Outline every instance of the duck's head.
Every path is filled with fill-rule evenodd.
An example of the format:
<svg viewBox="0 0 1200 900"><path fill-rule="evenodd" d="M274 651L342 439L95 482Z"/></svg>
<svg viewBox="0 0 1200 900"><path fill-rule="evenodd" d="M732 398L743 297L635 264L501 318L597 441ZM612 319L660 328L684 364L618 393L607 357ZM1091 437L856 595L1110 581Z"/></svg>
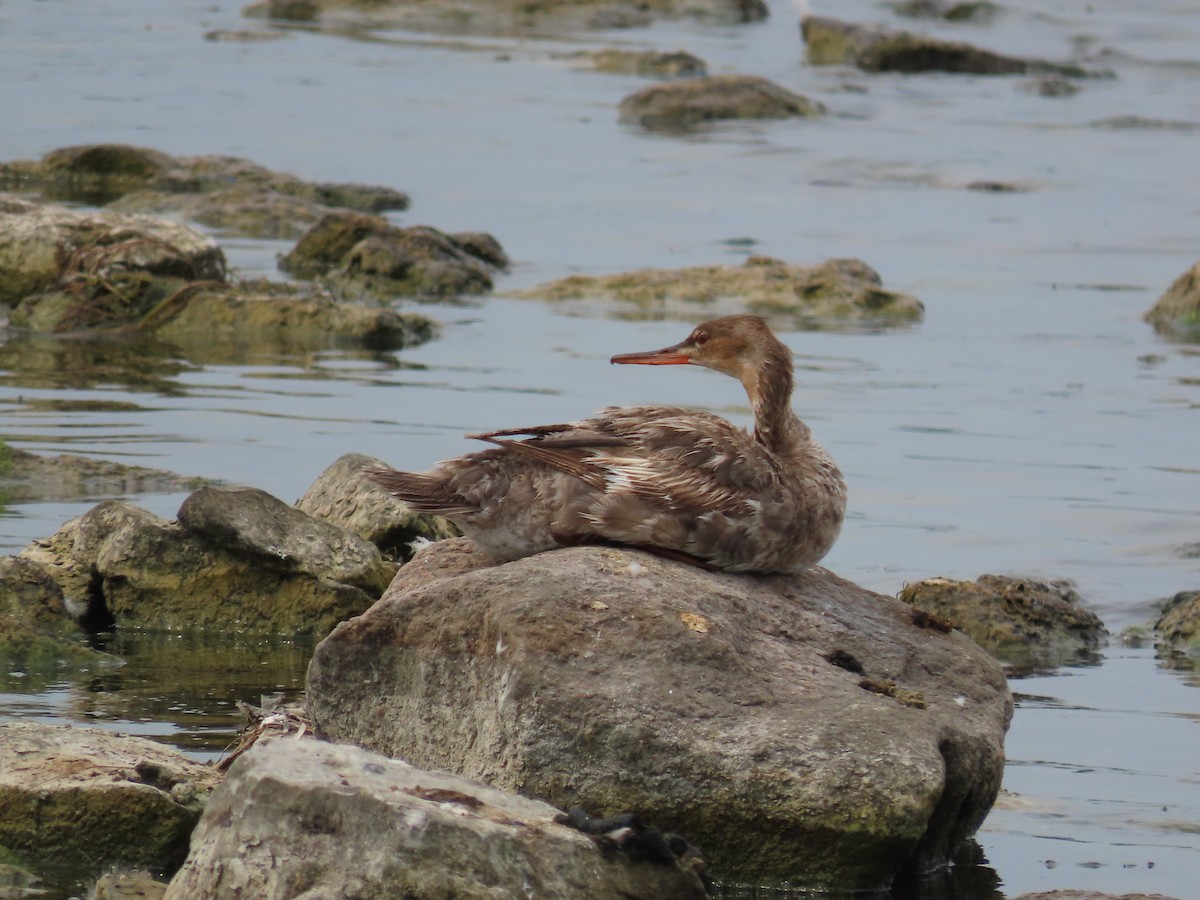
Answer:
<svg viewBox="0 0 1200 900"><path fill-rule="evenodd" d="M774 335L763 318L751 315L735 315L715 319L696 326L686 339L675 345L658 350L621 354L611 357L611 363L618 364L660 365L700 365L735 377L750 389L757 384L763 373L773 368L791 371L791 354Z"/></svg>

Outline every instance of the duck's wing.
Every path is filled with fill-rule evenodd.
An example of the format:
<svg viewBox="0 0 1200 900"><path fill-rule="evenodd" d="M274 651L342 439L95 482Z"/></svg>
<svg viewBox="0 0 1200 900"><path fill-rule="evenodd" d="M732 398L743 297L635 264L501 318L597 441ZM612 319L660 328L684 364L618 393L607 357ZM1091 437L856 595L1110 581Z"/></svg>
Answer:
<svg viewBox="0 0 1200 900"><path fill-rule="evenodd" d="M606 497L632 496L680 509L692 507L701 510L728 509L770 490L778 477L766 451L745 431L714 415L672 407L610 408L580 422L494 432L473 436L576 477Z"/></svg>

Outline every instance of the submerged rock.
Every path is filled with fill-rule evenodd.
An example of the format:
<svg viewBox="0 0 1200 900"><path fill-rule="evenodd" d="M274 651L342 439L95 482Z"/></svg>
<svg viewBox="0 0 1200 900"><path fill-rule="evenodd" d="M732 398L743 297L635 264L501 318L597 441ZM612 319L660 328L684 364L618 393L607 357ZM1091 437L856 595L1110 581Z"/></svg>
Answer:
<svg viewBox="0 0 1200 900"><path fill-rule="evenodd" d="M983 820L999 789L1011 699L1001 668L965 636L917 626L911 608L816 568L796 576L755 576L712 573L636 551L593 547L566 548L491 567L465 538L427 547L402 569L382 600L364 614L339 626L317 649L308 672L308 707L319 732L428 767L452 771L567 808L579 806L598 816L630 811L699 845L717 880L861 889L886 887L901 869L923 870L943 864Z"/></svg>
<svg viewBox="0 0 1200 900"><path fill-rule="evenodd" d="M896 32L817 16L806 16L800 23L809 63L813 65L853 65L865 71L915 73L933 71L982 75L1005 75L1050 72L1073 77L1086 77L1090 74L1080 67L1008 56L960 42L949 41L903 31Z"/></svg>
<svg viewBox="0 0 1200 900"><path fill-rule="evenodd" d="M357 296L363 293L383 298L416 295L448 296L483 293L492 289L492 272L505 268L509 262L498 242L488 234L446 234L428 226L396 227L379 217L348 213L330 213L305 233L290 252L280 259L280 268L298 278L321 278L323 283L339 294Z"/></svg>
<svg viewBox="0 0 1200 900"><path fill-rule="evenodd" d="M68 866L96 874L115 865L174 869L187 854L189 836L198 819L206 796L219 779L215 771L155 742L96 729L67 726L9 722L0 725L0 844L36 865Z"/></svg>
<svg viewBox="0 0 1200 900"><path fill-rule="evenodd" d="M317 519L329 522L354 533L374 544L390 558L408 560L413 554L412 542L433 541L460 535L459 529L451 522L440 516L412 511L401 501L362 474L364 467L387 467L381 459L353 453L342 456L324 471L296 504L296 508Z"/></svg>
<svg viewBox="0 0 1200 900"><path fill-rule="evenodd" d="M761 77L745 75L719 75L649 86L622 99L619 109L620 121L658 130L668 130L686 128L703 122L731 119L775 119L792 117L815 118L827 112L823 104L787 90Z"/></svg>
<svg viewBox="0 0 1200 900"><path fill-rule="evenodd" d="M242 634L323 635L337 623L364 610L384 590L394 571L372 544L345 530L313 518L258 489L240 487L199 489L182 503L177 521L168 521L121 501L107 501L62 526L51 538L31 544L21 555L42 565L60 585L67 601L97 623L107 620L134 627L175 630L237 631Z"/></svg>
<svg viewBox="0 0 1200 900"><path fill-rule="evenodd" d="M1200 591L1184 591L1176 594L1164 607L1154 626L1160 638L1159 655L1168 659L1171 663L1200 668Z"/></svg>
<svg viewBox="0 0 1200 900"><path fill-rule="evenodd" d="M653 51L640 51L609 48L597 51L574 54L574 58L583 58L596 71L612 74L634 75L663 78L691 78L707 76L707 65L703 60L683 50L671 52Z"/></svg>
<svg viewBox="0 0 1200 900"><path fill-rule="evenodd" d="M152 149L120 144L97 144L62 148L46 154L40 161L17 161L0 164L0 187L36 190L48 198L111 206L118 211L137 213L174 213L232 234L266 237L294 237L334 207L368 212L408 209L409 196L389 188L355 184L308 182L290 174L276 172L239 157L217 156L174 157Z"/></svg>
<svg viewBox="0 0 1200 900"><path fill-rule="evenodd" d="M905 585L898 598L922 611L946 620L1004 662L1019 669L1053 666L1083 658L1099 647L1107 633L1100 618L1082 606L1082 599L1067 580L1047 581L990 574L981 576L974 582L935 578Z"/></svg>
<svg viewBox="0 0 1200 900"><path fill-rule="evenodd" d="M536 32L645 27L660 19L696 18L720 24L734 24L765 19L769 10L764 0L643 0L637 3L611 0L466 0L452 4L432 3L423 0L259 0L244 8L244 15L317 22L325 28L392 28L478 34L506 34L531 30Z"/></svg>
<svg viewBox="0 0 1200 900"><path fill-rule="evenodd" d="M903 323L921 319L924 305L911 295L884 289L879 274L863 262L852 259L835 259L813 266L796 266L766 257L750 257L743 266L714 265L674 269L647 269L605 276L570 276L525 291L515 292L511 296L585 303L590 300L618 301L615 314L619 317L640 318L665 316L697 321L724 315L749 312L765 316L775 322L793 325L812 325L831 320ZM612 311L614 305L608 302L604 308Z"/></svg>
<svg viewBox="0 0 1200 900"><path fill-rule="evenodd" d="M1153 325L1158 332L1189 341L1200 341L1200 260L1178 277L1145 315L1145 320Z"/></svg>
<svg viewBox="0 0 1200 900"><path fill-rule="evenodd" d="M674 900L700 900L707 896L698 874L683 860L641 861L555 822L558 810L532 799L502 793L479 782L427 771L353 747L287 739L255 747L234 762L224 783L215 791L193 836L191 853L170 884L166 897L193 900L239 896L308 897L505 898L512 897Z"/></svg>

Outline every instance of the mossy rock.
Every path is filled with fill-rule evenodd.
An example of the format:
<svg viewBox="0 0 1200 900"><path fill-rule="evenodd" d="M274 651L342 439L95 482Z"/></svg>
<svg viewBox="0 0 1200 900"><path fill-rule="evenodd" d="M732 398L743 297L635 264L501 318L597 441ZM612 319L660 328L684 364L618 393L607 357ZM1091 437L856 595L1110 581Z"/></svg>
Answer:
<svg viewBox="0 0 1200 900"><path fill-rule="evenodd" d="M211 343L219 336L226 347L244 347L251 353L254 345L284 337L295 342L309 335L324 344L349 345L392 351L422 344L436 334L436 322L420 313L399 311L374 305L339 302L322 291L261 283L230 286L205 286L169 297L144 316L137 327L182 346Z"/></svg>
<svg viewBox="0 0 1200 900"><path fill-rule="evenodd" d="M647 87L625 98L619 106L620 121L657 130L685 129L700 123L719 120L746 119L814 118L825 114L826 108L820 103L790 91L761 77L745 75L720 75L679 81Z"/></svg>
<svg viewBox="0 0 1200 900"><path fill-rule="evenodd" d="M207 488L195 492L183 502L176 521L168 521L123 501L108 500L61 527L54 535L25 549L21 555L43 566L60 586L67 601L97 620L106 619L120 626L159 630L202 630L300 638L321 637L341 621L362 612L385 588L395 571L372 544L341 528L314 519L259 490L242 487Z"/></svg>
<svg viewBox="0 0 1200 900"><path fill-rule="evenodd" d="M837 322L869 322L873 324L898 324L915 322L923 316L923 303L910 295L884 289L878 272L857 259L835 259L810 267L796 266L768 257L752 257L741 266L712 265L674 269L646 269L605 276L570 276L525 291L513 292L513 296L581 304L607 301L602 308L617 317L634 319L669 318L698 321L723 315L749 312L762 315L783 326L810 327Z"/></svg>
<svg viewBox="0 0 1200 900"><path fill-rule="evenodd" d="M852 65L869 72L897 72L906 73L939 72L980 75L1007 75L1031 73L1053 73L1076 78L1101 76L1109 73L1092 73L1078 66L1007 56L962 42L948 41L924 35L865 26L824 17L807 16L801 21L808 62L813 65Z"/></svg>
<svg viewBox="0 0 1200 900"><path fill-rule="evenodd" d="M1200 342L1200 262L1197 262L1174 281L1144 317L1159 333L1190 342Z"/></svg>
<svg viewBox="0 0 1200 900"><path fill-rule="evenodd" d="M37 681L61 677L65 672L119 665L120 660L82 644L83 633L72 617L73 610L69 609L59 586L45 569L33 561L19 557L0 557L0 664L10 671L16 670Z"/></svg>
<svg viewBox="0 0 1200 900"><path fill-rule="evenodd" d="M1082 606L1082 599L1069 583L1061 580L1051 581L996 575L982 575L974 582L932 578L905 585L899 594L899 599L960 629L1000 660L1019 671L1091 659L1091 655L1101 644L1107 633L1100 618Z"/></svg>
<svg viewBox="0 0 1200 900"><path fill-rule="evenodd" d="M1175 595L1164 607L1154 626L1160 637L1159 654L1173 667L1185 667L1200 668L1200 591L1184 591Z"/></svg>
<svg viewBox="0 0 1200 900"><path fill-rule="evenodd" d="M280 260L280 269L298 278L320 278L333 292L345 296L367 295L382 298L401 296L449 296L484 293L492 289L492 273L506 267L509 261L498 241L489 235L477 233L448 234L427 226L397 227L376 216L339 212L326 215L301 237L293 249Z"/></svg>

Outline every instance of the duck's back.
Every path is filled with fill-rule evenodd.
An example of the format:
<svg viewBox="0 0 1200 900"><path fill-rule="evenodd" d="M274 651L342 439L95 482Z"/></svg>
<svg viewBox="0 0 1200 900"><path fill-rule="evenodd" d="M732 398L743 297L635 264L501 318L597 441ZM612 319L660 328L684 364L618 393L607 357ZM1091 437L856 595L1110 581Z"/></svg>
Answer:
<svg viewBox="0 0 1200 900"><path fill-rule="evenodd" d="M442 463L427 475L394 474L397 480L378 480L415 508L446 514L487 551L502 559L516 558L558 546L595 541L678 552L725 570L773 572L798 570L819 560L837 537L845 505L845 489L836 466L811 438L787 459L771 454L749 434L717 416L673 407L608 408L580 422L476 435L497 447Z"/></svg>

